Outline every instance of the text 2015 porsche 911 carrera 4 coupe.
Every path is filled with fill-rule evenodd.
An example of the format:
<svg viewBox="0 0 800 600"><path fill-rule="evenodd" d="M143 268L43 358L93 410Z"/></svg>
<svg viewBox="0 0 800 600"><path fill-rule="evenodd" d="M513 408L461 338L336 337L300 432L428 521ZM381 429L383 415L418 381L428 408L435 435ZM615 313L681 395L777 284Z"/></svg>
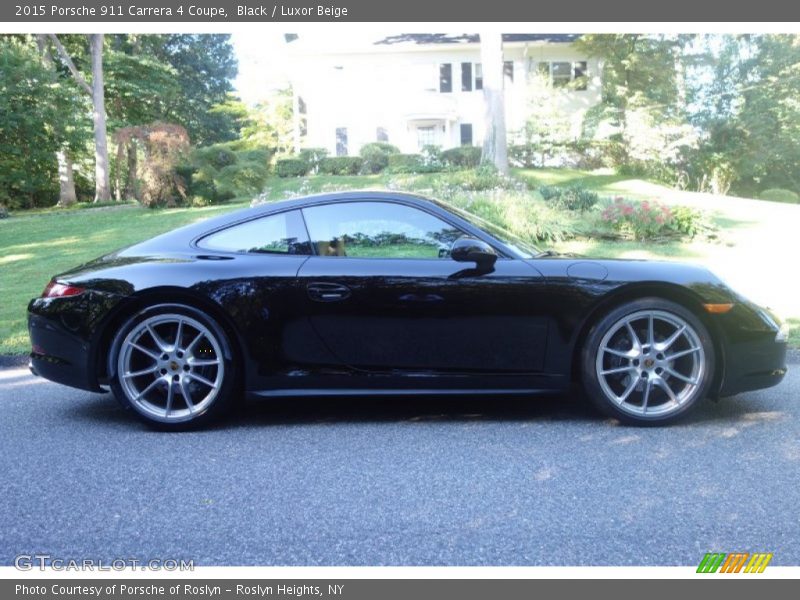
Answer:
<svg viewBox="0 0 800 600"><path fill-rule="evenodd" d="M29 306L32 372L54 381L92 391L108 389L146 423L165 430L196 427L221 417L243 396L454 394L534 394L560 392L580 381L589 400L606 413L631 424L663 424L679 418L706 396L721 397L778 384L786 373L786 331L773 314L741 297L705 268L671 262L585 259L541 252L499 228L443 203L405 194L381 192L350 192L315 196L259 206L193 224L98 259L54 278Z"/></svg>

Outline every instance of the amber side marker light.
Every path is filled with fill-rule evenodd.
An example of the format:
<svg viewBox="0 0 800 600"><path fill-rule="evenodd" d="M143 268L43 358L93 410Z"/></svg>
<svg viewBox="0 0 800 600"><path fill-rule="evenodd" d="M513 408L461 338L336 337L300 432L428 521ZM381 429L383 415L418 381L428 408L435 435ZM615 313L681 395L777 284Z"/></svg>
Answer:
<svg viewBox="0 0 800 600"><path fill-rule="evenodd" d="M712 314L723 314L729 312L733 308L734 304L732 303L712 303L710 304L703 304L706 311Z"/></svg>

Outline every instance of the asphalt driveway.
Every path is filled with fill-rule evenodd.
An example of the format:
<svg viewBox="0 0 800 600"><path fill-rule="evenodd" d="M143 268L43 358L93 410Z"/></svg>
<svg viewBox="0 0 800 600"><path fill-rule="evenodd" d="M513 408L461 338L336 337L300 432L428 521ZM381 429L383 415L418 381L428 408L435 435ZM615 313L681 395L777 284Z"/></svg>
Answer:
<svg viewBox="0 0 800 600"><path fill-rule="evenodd" d="M367 399L281 400L248 406L222 427L201 433L167 434L148 431L108 395L97 395L50 384L19 367L0 370L0 564L11 564L17 554L47 553L60 558L192 558L196 564L258 565L608 565L697 564L706 551L774 552L773 565L800 565L800 365L794 365L780 387L703 405L684 424L662 429L635 429L598 417L574 398Z"/></svg>

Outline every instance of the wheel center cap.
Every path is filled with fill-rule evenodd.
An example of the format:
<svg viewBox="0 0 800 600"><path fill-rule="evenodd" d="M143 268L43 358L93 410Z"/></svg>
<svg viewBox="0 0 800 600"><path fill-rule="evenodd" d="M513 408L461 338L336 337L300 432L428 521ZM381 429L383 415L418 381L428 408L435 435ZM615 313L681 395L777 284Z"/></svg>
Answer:
<svg viewBox="0 0 800 600"><path fill-rule="evenodd" d="M179 366L176 361L171 361L169 366L171 370L176 371L179 369Z"/></svg>
<svg viewBox="0 0 800 600"><path fill-rule="evenodd" d="M644 366L649 369L650 368L651 368L654 366L655 362L652 358L646 358L644 362Z"/></svg>

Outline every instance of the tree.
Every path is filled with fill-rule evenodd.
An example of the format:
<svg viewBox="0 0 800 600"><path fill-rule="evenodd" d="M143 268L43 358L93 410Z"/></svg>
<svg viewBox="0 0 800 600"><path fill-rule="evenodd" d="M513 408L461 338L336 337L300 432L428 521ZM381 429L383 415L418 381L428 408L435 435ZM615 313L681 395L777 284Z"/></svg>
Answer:
<svg viewBox="0 0 800 600"><path fill-rule="evenodd" d="M56 152L56 157L58 165L59 195L58 206L67 207L77 202L77 196L75 188L72 154L68 147L64 146ZM36 40L38 49L46 68L52 72L54 82L58 76L47 42L47 36L43 34L36 34Z"/></svg>
<svg viewBox="0 0 800 600"><path fill-rule="evenodd" d="M293 113L293 96L291 88L281 90L275 91L254 107L248 107L234 98L229 98L227 103L214 107L213 111L225 111L240 128L240 139L250 148L267 148L278 154L291 154L295 149Z"/></svg>
<svg viewBox="0 0 800 600"><path fill-rule="evenodd" d="M27 208L51 205L58 192L57 153L64 150L76 151L81 147L86 130L81 110L75 115L63 108L80 103L82 96L72 81L55 78L52 68L45 64L32 38L24 36L1 36L0 41L0 154L0 202L14 208Z"/></svg>
<svg viewBox="0 0 800 600"><path fill-rule="evenodd" d="M526 101L529 111L529 117L526 121L524 129L517 134L526 148L526 161L533 165L546 166L548 159L557 154L559 150L563 150L572 139L571 123L569 113L565 110L563 96L560 90L553 87L549 74L545 74L530 75L526 88Z"/></svg>
<svg viewBox="0 0 800 600"><path fill-rule="evenodd" d="M166 99L159 119L184 125L195 144L205 145L237 139L238 127L236 121L223 111L211 111L213 106L226 102L229 93L233 91L232 81L237 73L237 63L233 46L230 41L230 35L216 34L177 34L173 35L153 35L141 36L142 51L175 70L174 80L179 85L180 93Z"/></svg>
<svg viewBox="0 0 800 600"><path fill-rule="evenodd" d="M494 165L501 174L508 174L508 164L504 98L503 87L503 60L502 33L481 33L481 61L483 73L483 81L485 128L481 159L481 163Z"/></svg>
<svg viewBox="0 0 800 600"><path fill-rule="evenodd" d="M88 36L90 49L92 80L91 87L77 67L56 35L50 34L51 38L61 59L68 68L79 85L92 99L95 146L95 202L106 202L111 200L110 176L107 135L103 71L103 50L104 34L92 34Z"/></svg>
<svg viewBox="0 0 800 600"><path fill-rule="evenodd" d="M683 46L690 38L682 36L627 34L594 34L582 36L575 44L579 51L602 60L602 102L588 111L585 129L590 136L604 131L610 143L612 159L617 165L628 165L632 162L631 149L637 146L641 149L647 146L650 129L664 123L672 127L685 122L681 98L678 67Z"/></svg>

